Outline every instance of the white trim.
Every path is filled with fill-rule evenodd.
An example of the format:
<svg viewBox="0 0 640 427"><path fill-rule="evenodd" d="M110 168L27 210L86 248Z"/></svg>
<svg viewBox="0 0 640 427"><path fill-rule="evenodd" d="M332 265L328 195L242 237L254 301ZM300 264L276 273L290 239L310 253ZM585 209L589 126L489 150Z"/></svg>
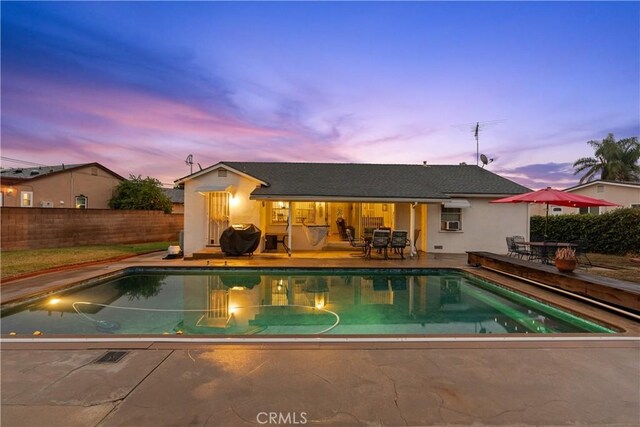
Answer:
<svg viewBox="0 0 640 427"><path fill-rule="evenodd" d="M452 198L459 198L463 197L470 198L500 198L520 195L521 194L525 194L526 192L521 193L515 193L504 194L492 193L494 194L484 193L446 193L446 195Z"/></svg>
<svg viewBox="0 0 640 427"><path fill-rule="evenodd" d="M202 194L210 192L228 192L235 196L236 188L232 185L207 185L203 186L196 187L194 191Z"/></svg>
<svg viewBox="0 0 640 427"><path fill-rule="evenodd" d="M221 168L223 168L246 178L253 180L265 186L269 186L268 183L246 173L229 166L223 162L219 162L219 163L187 176L174 181L176 184L180 184L190 180L209 173Z"/></svg>
<svg viewBox="0 0 640 427"><path fill-rule="evenodd" d="M428 198L401 198L348 196L307 196L285 195L256 195L252 193L248 199L253 200L290 201L294 202L299 201L337 202L371 202L390 203L394 202L419 203L441 203L450 200L440 198L436 199Z"/></svg>
<svg viewBox="0 0 640 427"><path fill-rule="evenodd" d="M442 203L443 207L448 208L458 208L462 209L471 207L471 205L468 200L464 199L452 199Z"/></svg>

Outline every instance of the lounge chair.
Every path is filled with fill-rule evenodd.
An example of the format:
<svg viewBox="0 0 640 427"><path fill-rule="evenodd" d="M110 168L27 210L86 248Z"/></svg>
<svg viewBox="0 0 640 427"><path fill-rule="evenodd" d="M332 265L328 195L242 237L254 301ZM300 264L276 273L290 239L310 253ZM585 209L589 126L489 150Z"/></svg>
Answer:
<svg viewBox="0 0 640 427"><path fill-rule="evenodd" d="M407 238L408 232L403 230L395 230L391 233L390 244L390 248L396 253L400 253L401 259L405 259L403 254L404 248L409 245L409 241Z"/></svg>
<svg viewBox="0 0 640 427"><path fill-rule="evenodd" d="M382 230L378 229L373 231L373 235L371 245L371 249L378 249L384 252L384 259L388 259L388 248L390 236L390 230Z"/></svg>
<svg viewBox="0 0 640 427"><path fill-rule="evenodd" d="M336 223L340 237L343 240L348 240L347 231L348 230L350 230L353 237L355 230L353 226L347 226L344 219L339 217L336 221Z"/></svg>

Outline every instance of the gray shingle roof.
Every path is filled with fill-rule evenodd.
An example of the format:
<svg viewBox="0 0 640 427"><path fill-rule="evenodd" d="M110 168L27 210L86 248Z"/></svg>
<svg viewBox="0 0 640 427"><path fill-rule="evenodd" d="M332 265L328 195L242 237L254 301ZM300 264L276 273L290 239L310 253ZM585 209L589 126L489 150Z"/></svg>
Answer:
<svg viewBox="0 0 640 427"><path fill-rule="evenodd" d="M162 188L163 192L169 197L172 203L176 204L184 204L184 191L183 189L173 188L172 189Z"/></svg>
<svg viewBox="0 0 640 427"><path fill-rule="evenodd" d="M13 180L19 181L35 179L52 174L70 170L82 167L93 166L98 167L116 177L119 179L124 180L124 178L113 171L96 162L91 163L77 164L70 164L47 166L20 168L0 169L0 178L5 179L8 181Z"/></svg>
<svg viewBox="0 0 640 427"><path fill-rule="evenodd" d="M31 179L35 177L65 170L73 169L79 167L87 165L85 164L73 164L71 165L64 165L47 166L23 168L16 168L4 169L0 171L0 176L2 177L22 179Z"/></svg>
<svg viewBox="0 0 640 427"><path fill-rule="evenodd" d="M444 199L460 194L512 195L531 191L525 187L479 167L470 165L430 165L366 164L316 163L222 162L232 168L243 172L268 183L268 187L259 187L251 194L256 198L281 196L286 197L301 197L316 196L329 198L338 197L400 199Z"/></svg>

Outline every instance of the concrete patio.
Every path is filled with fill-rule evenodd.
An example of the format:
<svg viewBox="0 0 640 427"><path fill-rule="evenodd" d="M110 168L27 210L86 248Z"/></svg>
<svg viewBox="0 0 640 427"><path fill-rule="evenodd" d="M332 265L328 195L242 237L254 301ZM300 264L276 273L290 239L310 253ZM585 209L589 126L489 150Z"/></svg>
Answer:
<svg viewBox="0 0 640 427"><path fill-rule="evenodd" d="M11 350L2 352L2 426L234 426L266 424L267 413L289 414L289 422L281 425L305 424L346 426L365 425L410 426L441 425L637 425L640 418L640 375L638 343L620 342L603 346L597 343L567 345L537 344L516 348L509 345L460 345L443 348L402 349L262 348L213 347L188 349L165 349L161 346L132 351L116 364L92 364L105 350Z"/></svg>

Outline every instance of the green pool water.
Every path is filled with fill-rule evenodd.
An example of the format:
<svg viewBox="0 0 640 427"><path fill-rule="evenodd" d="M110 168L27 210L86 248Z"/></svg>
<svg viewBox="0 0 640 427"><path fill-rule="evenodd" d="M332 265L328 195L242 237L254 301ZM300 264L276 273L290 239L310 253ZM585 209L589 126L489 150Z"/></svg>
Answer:
<svg viewBox="0 0 640 427"><path fill-rule="evenodd" d="M140 271L91 286L83 286L2 311L2 334L31 335L35 330L48 334L92 335L99 334L167 334L204 335L362 335L488 334L613 333L612 329L497 285L456 270L226 270L216 271Z"/></svg>

